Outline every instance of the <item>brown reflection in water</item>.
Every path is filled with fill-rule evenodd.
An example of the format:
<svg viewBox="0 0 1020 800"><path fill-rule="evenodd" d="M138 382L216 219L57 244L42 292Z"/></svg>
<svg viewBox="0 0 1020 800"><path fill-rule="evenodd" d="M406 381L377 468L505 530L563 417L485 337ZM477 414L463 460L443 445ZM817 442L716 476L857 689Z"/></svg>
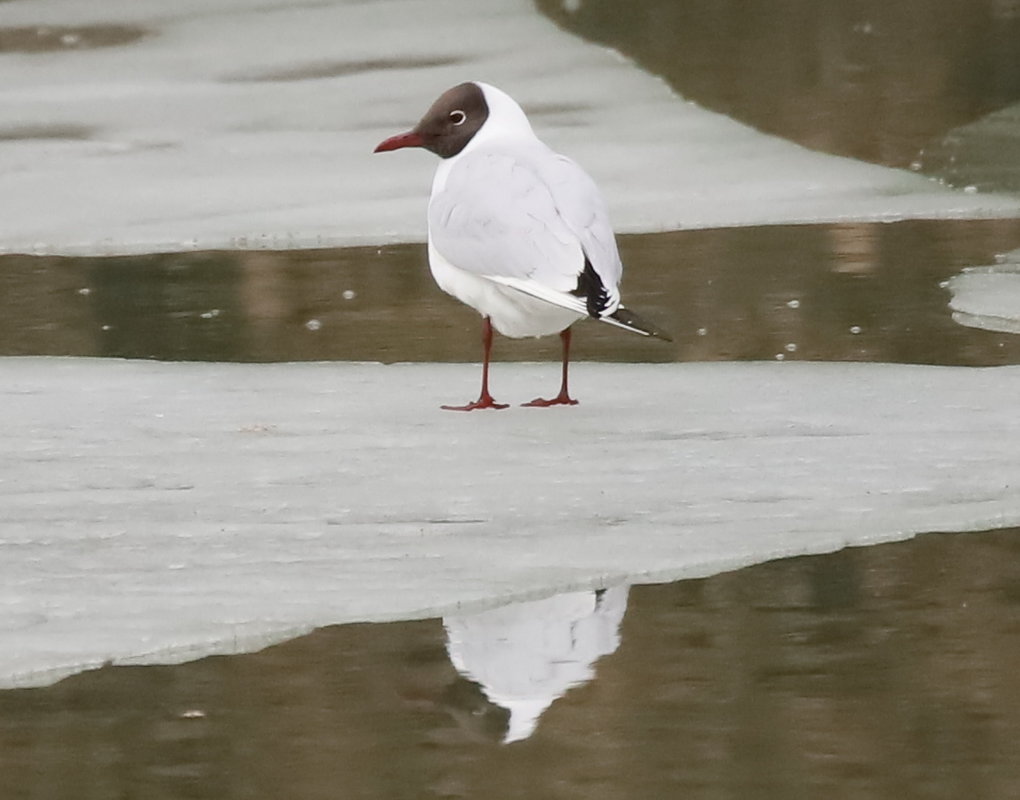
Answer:
<svg viewBox="0 0 1020 800"><path fill-rule="evenodd" d="M62 140L86 140L92 137L97 129L89 126L74 124L18 124L9 126L0 125L0 142L47 139Z"/></svg>
<svg viewBox="0 0 1020 800"><path fill-rule="evenodd" d="M105 668L71 678L49 688L0 692L0 767L8 797L44 800L122 797L261 798L344 798L501 797L509 798L730 797L1006 798L1020 796L1020 760L1014 758L1020 720L1020 530L974 534L934 534L908 542L774 562L702 580L632 588L618 651L599 660L594 681L570 691L547 710L529 740L499 745L506 719L448 663L440 621L337 626L252 655L210 658L176 667Z"/></svg>
<svg viewBox="0 0 1020 800"><path fill-rule="evenodd" d="M624 301L674 334L674 344L652 341L594 323L579 323L572 352L581 360L682 361L785 358L977 365L1020 363L1020 337L964 328L951 321L947 293L939 284L968 266L992 262L994 254L1020 245L1020 221L1004 220L774 227L696 231L620 237L621 250L628 266L624 281ZM478 314L440 292L429 275L422 244L398 246L291 252L218 252L101 259L0 256L0 354L92 355L183 360L277 361L287 360L475 361L479 358ZM559 339L512 340L497 338L496 360L557 360Z"/></svg>
<svg viewBox="0 0 1020 800"><path fill-rule="evenodd" d="M754 2L743 0L582 0L535 0L539 9L567 29L620 50L647 70L660 75L687 98L764 130L821 150L895 166L908 166L928 142L943 132L1020 99L1020 8L1014 0L951 0L935 3L924 0L769 0Z"/></svg>
<svg viewBox="0 0 1020 800"><path fill-rule="evenodd" d="M0 27L0 53L46 53L59 51L93 49L126 45L144 38L150 32L143 28L129 25L86 25L75 26Z"/></svg>

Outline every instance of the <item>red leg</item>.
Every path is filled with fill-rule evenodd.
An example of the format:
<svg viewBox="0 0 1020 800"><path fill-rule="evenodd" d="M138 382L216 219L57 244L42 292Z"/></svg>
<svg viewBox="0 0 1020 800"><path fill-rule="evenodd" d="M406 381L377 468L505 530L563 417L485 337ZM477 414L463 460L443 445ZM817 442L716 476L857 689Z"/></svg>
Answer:
<svg viewBox="0 0 1020 800"><path fill-rule="evenodd" d="M529 407L547 407L555 405L575 405L579 402L569 396L568 387L568 373L569 353L571 338L571 328L567 327L560 334L563 346L563 353L561 387L559 393L555 398L549 399L537 398L523 405Z"/></svg>
<svg viewBox="0 0 1020 800"><path fill-rule="evenodd" d="M484 316L482 329L483 349L482 382L481 391L478 400L461 406L444 405L440 407L445 410L466 411L485 408L504 409L509 405L496 403L488 391L488 379L490 356L493 338L493 331L490 319Z"/></svg>

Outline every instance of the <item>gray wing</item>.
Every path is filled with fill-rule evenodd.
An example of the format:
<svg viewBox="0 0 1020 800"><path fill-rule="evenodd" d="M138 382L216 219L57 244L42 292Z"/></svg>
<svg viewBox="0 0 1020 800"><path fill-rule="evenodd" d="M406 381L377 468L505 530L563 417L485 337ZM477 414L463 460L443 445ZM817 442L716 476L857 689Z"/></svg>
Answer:
<svg viewBox="0 0 1020 800"><path fill-rule="evenodd" d="M611 299L606 312L614 311L619 301L617 287L622 269L604 202L594 182L578 165L542 146L520 152L492 151L464 154L452 167L442 190L432 197L429 208L429 232L433 246L454 266L514 287L560 305L578 306L584 314L584 304L572 296L560 297L576 288L587 259L599 275Z"/></svg>

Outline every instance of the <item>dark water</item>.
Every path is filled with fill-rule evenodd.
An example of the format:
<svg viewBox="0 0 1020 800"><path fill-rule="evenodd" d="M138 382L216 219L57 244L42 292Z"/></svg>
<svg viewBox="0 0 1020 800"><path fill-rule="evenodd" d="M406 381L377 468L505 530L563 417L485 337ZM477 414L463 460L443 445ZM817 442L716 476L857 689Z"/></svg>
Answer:
<svg viewBox="0 0 1020 800"><path fill-rule="evenodd" d="M73 677L49 688L0 692L0 796L14 800L137 798L215 800L301 798L826 798L999 800L1020 796L1020 670L1020 530L976 534L930 535L908 542L770 563L702 580L615 590L626 606L616 640L594 664L593 676L551 703L530 736L505 745L508 713L486 698L486 687L455 670L447 653L447 634L440 620L330 627L253 655L211 658L173 667L109 667ZM557 619L545 617L541 636L523 637L508 627L498 659L508 661L521 649L548 650L548 659L526 658L538 683L555 671ZM475 636L494 646L500 637L491 628ZM583 623L567 621L581 640ZM481 674L477 650L470 663Z"/></svg>
<svg viewBox="0 0 1020 800"><path fill-rule="evenodd" d="M537 7L566 29L619 50L649 71L663 77L683 96L763 130L820 150L898 167L910 166L926 148L948 131L1020 100L1020 4L1015 0L896 0L647 0L536 0Z"/></svg>
<svg viewBox="0 0 1020 800"><path fill-rule="evenodd" d="M1020 246L1020 220L770 227L620 237L626 264L624 300L674 333L675 343L654 342L594 323L579 324L573 343L577 359L679 361L783 358L981 365L1020 363L1020 337L968 329L953 323L941 283L969 265L990 263L997 253ZM475 361L480 358L478 315L436 289L427 268L422 244L294 253L232 252L96 259L0 256L0 354L54 354L190 360L268 361L287 360ZM534 360L558 358L558 340L497 341L496 358Z"/></svg>

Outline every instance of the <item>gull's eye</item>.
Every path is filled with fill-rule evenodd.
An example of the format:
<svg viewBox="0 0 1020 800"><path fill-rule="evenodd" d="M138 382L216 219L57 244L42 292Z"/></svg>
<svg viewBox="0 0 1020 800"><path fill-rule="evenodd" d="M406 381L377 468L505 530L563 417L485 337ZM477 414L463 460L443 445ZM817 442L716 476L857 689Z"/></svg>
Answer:
<svg viewBox="0 0 1020 800"><path fill-rule="evenodd" d="M458 126L462 124L466 121L467 116L463 110L455 110L450 113L448 118L453 125Z"/></svg>

